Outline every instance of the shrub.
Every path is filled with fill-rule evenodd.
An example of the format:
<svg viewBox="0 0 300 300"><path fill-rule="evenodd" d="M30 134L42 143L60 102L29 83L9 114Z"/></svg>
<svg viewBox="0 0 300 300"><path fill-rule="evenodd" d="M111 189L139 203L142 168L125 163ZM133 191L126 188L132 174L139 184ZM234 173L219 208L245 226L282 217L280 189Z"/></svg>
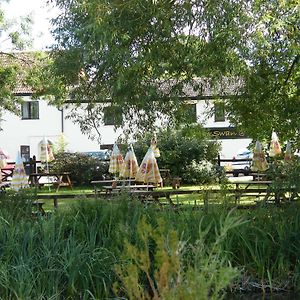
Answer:
<svg viewBox="0 0 300 300"><path fill-rule="evenodd" d="M203 175L199 175L199 169L195 172L196 165L204 161L208 162L214 165L216 164L216 158L220 149L219 144L215 141L210 140L210 136L201 125L198 124L182 127L183 128L162 130L157 134L158 148L159 146L161 156L157 160L160 168L165 168L170 169L171 176L177 176L182 177L185 182L199 181L192 176L196 175L202 179L207 177L206 170ZM154 136L150 133L144 136L137 141L134 146L139 163L145 154L150 144L151 138Z"/></svg>
<svg viewBox="0 0 300 300"><path fill-rule="evenodd" d="M268 178L272 180L271 188L274 193L279 193L283 190L288 191L295 191L291 195L291 197L295 197L300 190L300 161L296 159L289 162L286 162L282 160L275 160L271 163L267 172Z"/></svg>
<svg viewBox="0 0 300 300"><path fill-rule="evenodd" d="M61 152L56 154L55 159L51 164L51 170L55 172L70 172L70 176L73 182L79 184L83 184L88 183L92 180L102 179L104 176L108 176L108 162L105 162L93 157L80 153Z"/></svg>
<svg viewBox="0 0 300 300"><path fill-rule="evenodd" d="M206 183L210 183L218 181L219 175L215 166L215 165L210 162L205 160L198 162L194 160L185 168L185 171L182 176L183 181L187 183L197 184Z"/></svg>

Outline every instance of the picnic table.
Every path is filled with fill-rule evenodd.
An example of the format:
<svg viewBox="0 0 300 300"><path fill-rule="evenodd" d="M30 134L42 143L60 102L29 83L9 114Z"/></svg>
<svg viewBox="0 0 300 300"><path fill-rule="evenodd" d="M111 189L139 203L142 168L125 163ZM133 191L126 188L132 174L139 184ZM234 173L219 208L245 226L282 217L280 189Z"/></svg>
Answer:
<svg viewBox="0 0 300 300"><path fill-rule="evenodd" d="M284 201L289 200L293 200L294 195L298 195L298 191L293 187L287 188L280 187L276 188L272 187L273 181L265 180L259 181L233 181L229 184L234 185L236 201L239 202L241 195L249 195L249 193L255 194L255 192L257 197L264 195L263 201L270 201L271 197L275 203L279 204L282 199ZM288 194L291 197L287 197Z"/></svg>
<svg viewBox="0 0 300 300"><path fill-rule="evenodd" d="M14 169L14 164L8 164L7 166L1 169L1 178L3 182L6 181L7 181L12 178L13 173Z"/></svg>
<svg viewBox="0 0 300 300"><path fill-rule="evenodd" d="M270 195L270 190L269 188L272 183L272 181L265 181L267 180L261 181L244 181L240 180L242 181L233 181L229 183L229 184L234 186L233 191L234 189L236 202L239 203L242 195L245 194L245 195L254 194L258 197L263 194L264 196L264 200L266 200Z"/></svg>
<svg viewBox="0 0 300 300"><path fill-rule="evenodd" d="M3 192L5 192L7 187L10 187L11 183L11 182L6 181L4 182L0 182L0 193Z"/></svg>
<svg viewBox="0 0 300 300"><path fill-rule="evenodd" d="M104 191L105 189L106 194L109 194L113 192L127 191L130 192L139 190L140 191L153 191L154 187L154 185L130 185L124 186L114 187L111 185L109 186L103 186Z"/></svg>
<svg viewBox="0 0 300 300"><path fill-rule="evenodd" d="M134 184L135 182L134 180L124 179L125 180L117 179L111 179L107 180L95 180L91 181L91 185L92 183L94 187L94 192L96 195L98 191L104 190L104 186L110 186L108 185L119 187L117 186L123 185Z"/></svg>
<svg viewBox="0 0 300 300"><path fill-rule="evenodd" d="M29 176L29 185L32 186L39 187L43 184L40 181L40 179L44 177L49 178L54 178L54 184L58 186L57 187L56 191L58 191L60 187L70 187L72 190L72 183L69 175L71 174L68 172L50 172L48 173L31 173Z"/></svg>

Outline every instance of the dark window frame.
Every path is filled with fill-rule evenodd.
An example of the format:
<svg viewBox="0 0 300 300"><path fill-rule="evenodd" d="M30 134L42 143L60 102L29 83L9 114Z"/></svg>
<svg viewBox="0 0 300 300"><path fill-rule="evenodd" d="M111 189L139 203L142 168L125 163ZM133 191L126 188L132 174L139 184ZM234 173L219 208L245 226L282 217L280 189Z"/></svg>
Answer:
<svg viewBox="0 0 300 300"><path fill-rule="evenodd" d="M214 121L217 122L225 122L226 120L225 111L225 107L224 103L220 102L215 102L214 105Z"/></svg>
<svg viewBox="0 0 300 300"><path fill-rule="evenodd" d="M178 113L179 122L183 124L194 124L198 122L197 107L197 103L184 103L181 107Z"/></svg>
<svg viewBox="0 0 300 300"><path fill-rule="evenodd" d="M122 115L122 111L120 107L112 106L108 106L103 109L103 122L105 126L109 126L122 125L122 120L123 116Z"/></svg>
<svg viewBox="0 0 300 300"><path fill-rule="evenodd" d="M22 120L38 120L39 118L39 101L25 101L21 104L21 108ZM25 111L25 105L27 105L27 114Z"/></svg>

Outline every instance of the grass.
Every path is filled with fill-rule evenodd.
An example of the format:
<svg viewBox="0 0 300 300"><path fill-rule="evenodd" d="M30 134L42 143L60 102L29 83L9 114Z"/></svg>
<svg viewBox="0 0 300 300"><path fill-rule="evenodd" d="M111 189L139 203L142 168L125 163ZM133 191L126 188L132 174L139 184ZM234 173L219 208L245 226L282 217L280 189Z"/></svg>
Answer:
<svg viewBox="0 0 300 300"><path fill-rule="evenodd" d="M94 193L93 186L85 186L73 187L73 189L67 188L62 188L57 192L53 187L49 187L45 186L34 190L39 194L55 194L59 195L70 194L78 195L78 198L72 199L58 199L58 203L59 207L63 209L68 207L70 203L71 204L76 202L80 199L85 199L85 201L92 201L91 199L83 197L85 195ZM203 205L203 196L195 193L195 194L174 195L171 197L173 202L176 204L189 205ZM215 185L206 186L204 185L185 185L180 187L180 190L196 190L208 188L216 188L221 187L215 184ZM224 201L224 197L227 197L227 201L232 203L235 201L234 197L227 195L223 194L220 202L220 196L210 195L210 202L214 203L215 202L219 203ZM253 200L257 199L254 197L243 197L241 204L254 204ZM48 210L53 210L53 200L43 200L45 203L45 208ZM156 188L157 191L173 191L172 187L167 186L160 188ZM167 200L165 198L161 198L162 203L167 203ZM232 187L232 185L228 184L227 187Z"/></svg>
<svg viewBox="0 0 300 300"><path fill-rule="evenodd" d="M181 295L186 295L181 299L189 299L185 293L203 293L205 300L205 291L218 291L214 298L220 300L226 288L251 291L255 286L267 291L290 290L300 288L300 245L299 234L300 212L298 203L292 203L285 207L262 207L255 210L229 210L227 205L211 206L208 211L200 210L193 210L191 206L184 210L173 210L168 207L159 209L155 206L145 206L136 201L128 201L127 196L123 195L111 202L88 199L63 200L66 206L46 218L32 218L30 212L31 208L25 200L33 196L26 193L12 194L8 193L0 197L1 206L0 217L0 294L3 299L96 299L126 297L135 292L137 285L143 289L139 291L144 296L152 290L149 285L150 280L154 281L159 294L168 293L164 298L175 299ZM144 260L135 261L130 253L135 253ZM137 284L130 285L127 280L131 280ZM126 272L132 269L132 276Z"/></svg>

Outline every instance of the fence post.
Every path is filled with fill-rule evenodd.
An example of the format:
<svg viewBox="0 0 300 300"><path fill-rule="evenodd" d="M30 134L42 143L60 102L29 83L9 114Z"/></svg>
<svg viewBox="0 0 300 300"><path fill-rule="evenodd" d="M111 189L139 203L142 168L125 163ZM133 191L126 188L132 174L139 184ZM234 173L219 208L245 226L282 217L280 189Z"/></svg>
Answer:
<svg viewBox="0 0 300 300"><path fill-rule="evenodd" d="M33 172L31 173L37 173L36 157L35 155L34 155L32 159L32 170Z"/></svg>

